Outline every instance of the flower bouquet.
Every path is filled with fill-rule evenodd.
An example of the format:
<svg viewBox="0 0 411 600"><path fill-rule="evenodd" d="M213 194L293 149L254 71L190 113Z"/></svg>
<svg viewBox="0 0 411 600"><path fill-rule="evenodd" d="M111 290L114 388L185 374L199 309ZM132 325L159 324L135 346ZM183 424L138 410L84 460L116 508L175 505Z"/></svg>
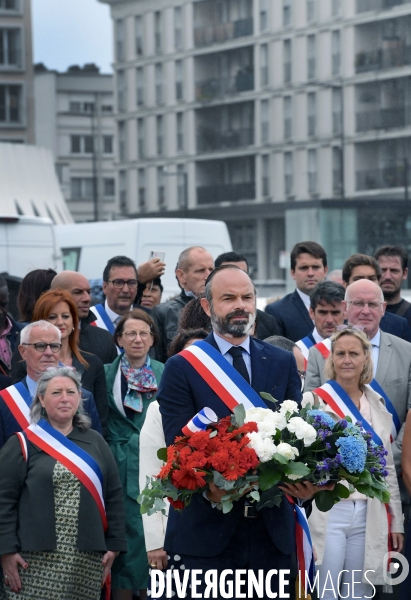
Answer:
<svg viewBox="0 0 411 600"><path fill-rule="evenodd" d="M151 514L157 511L165 512L167 498L175 509L181 510L189 504L193 494L206 491L208 482L214 482L216 486L227 492L216 507L226 513L231 510L235 501L245 494L256 503L256 508L279 506L284 495L277 485L283 483L293 483L305 480L321 486L331 482L335 483L334 489L320 491L314 497L319 510L327 511L339 500L347 497L355 489L370 497L376 497L382 502L389 502L389 496L385 466L385 448L374 444L369 433L363 430L360 423L353 424L348 416L345 420L336 422L324 412L312 409L310 405L300 410L296 402L285 400L276 411L258 407L247 410L241 405L235 407L234 414L210 424L204 430L185 436L177 437L173 445L158 450L158 457L166 463L157 476L147 479L147 485L138 498L141 513ZM264 399L276 402L270 395L263 393Z"/></svg>

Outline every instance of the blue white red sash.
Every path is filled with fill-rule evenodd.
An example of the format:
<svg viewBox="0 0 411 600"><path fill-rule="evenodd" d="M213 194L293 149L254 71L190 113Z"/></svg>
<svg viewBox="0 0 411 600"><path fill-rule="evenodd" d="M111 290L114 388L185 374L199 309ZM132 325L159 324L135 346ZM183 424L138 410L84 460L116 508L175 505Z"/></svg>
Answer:
<svg viewBox="0 0 411 600"><path fill-rule="evenodd" d="M218 418L216 414L213 410L208 407L205 407L195 415L187 424L182 430L183 434L188 437L195 433L201 431L205 431L207 427L213 423L218 423Z"/></svg>
<svg viewBox="0 0 411 600"><path fill-rule="evenodd" d="M37 424L32 424L24 431L29 441L61 463L75 475L91 494L97 505L102 520L104 531L107 531L107 520L104 503L103 492L103 478L100 467L93 457L61 433L55 429L45 420L41 419Z"/></svg>
<svg viewBox="0 0 411 600"><path fill-rule="evenodd" d="M90 311L96 316L96 320L93 322L91 324L106 330L111 334L114 334L115 327L108 315L103 305L98 303L97 305L90 307Z"/></svg>
<svg viewBox="0 0 411 600"><path fill-rule="evenodd" d="M298 570L300 574L300 583L307 591L306 578L308 578L310 585L310 589L314 589L314 584L315 564L311 537L309 527L304 508L299 507L291 496L286 495L287 500L293 505L295 520L296 555L297 555Z"/></svg>
<svg viewBox="0 0 411 600"><path fill-rule="evenodd" d="M267 408L267 406L259 395L238 372L224 357L220 352L208 343L204 341L197 341L179 354L186 359L209 386L226 405L232 412L237 405L242 404L246 410L255 407Z"/></svg>
<svg viewBox="0 0 411 600"><path fill-rule="evenodd" d="M30 409L32 402L31 396L25 385L21 382L20 382L0 391L0 395L6 404L8 408L22 429L25 429L30 423Z"/></svg>
<svg viewBox="0 0 411 600"><path fill-rule="evenodd" d="M383 445L382 440L363 416L352 400L342 387L335 380L329 380L322 386L312 391L323 399L338 416L342 419L346 416L350 416L353 422L361 421L363 429L370 433L371 433L373 441L378 445Z"/></svg>
<svg viewBox="0 0 411 600"><path fill-rule="evenodd" d="M330 338L329 338L317 343L314 347L321 353L325 360L326 359L327 359L331 352L331 343Z"/></svg>
<svg viewBox="0 0 411 600"><path fill-rule="evenodd" d="M392 416L393 421L393 425L391 435L391 441L395 440L401 427L401 423L395 408L387 395L379 384L374 378L368 386L383 398L385 402L386 407L388 411Z"/></svg>
<svg viewBox="0 0 411 600"><path fill-rule="evenodd" d="M305 363L305 368L307 367L308 357L310 348L314 346L314 343L308 336L296 342L296 344L301 351L304 357Z"/></svg>

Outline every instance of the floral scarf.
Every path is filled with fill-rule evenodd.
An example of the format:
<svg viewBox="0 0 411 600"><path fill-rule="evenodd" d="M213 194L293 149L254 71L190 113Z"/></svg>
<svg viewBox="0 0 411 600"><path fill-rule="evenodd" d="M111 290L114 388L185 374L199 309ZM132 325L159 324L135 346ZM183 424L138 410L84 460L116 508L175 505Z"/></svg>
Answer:
<svg viewBox="0 0 411 600"><path fill-rule="evenodd" d="M143 404L142 393L146 393L147 399L151 399L154 395L158 388L156 378L154 373L150 366L150 359L148 355L145 364L140 368L132 368L124 353L122 354L120 362L121 370L127 381L128 388L123 403L123 405L137 412L143 412Z"/></svg>

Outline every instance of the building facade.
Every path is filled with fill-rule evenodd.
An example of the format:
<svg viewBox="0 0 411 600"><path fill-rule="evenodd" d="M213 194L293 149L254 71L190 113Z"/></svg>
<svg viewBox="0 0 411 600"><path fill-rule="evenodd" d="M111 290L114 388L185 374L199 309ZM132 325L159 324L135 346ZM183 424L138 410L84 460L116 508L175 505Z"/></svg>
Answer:
<svg viewBox="0 0 411 600"><path fill-rule="evenodd" d="M381 243L402 243L410 249L411 214L408 208L411 154L411 0L134 0L99 0L111 5L115 43L115 78L118 143L119 208L124 216L186 215L226 220L235 249L248 255L254 279L271 282L269 292L289 277L280 256L298 241L311 238L325 245L331 268L340 268L344 259L354 251L372 253Z"/></svg>
<svg viewBox="0 0 411 600"><path fill-rule="evenodd" d="M115 164L115 135L113 75L100 74L96 65L86 65L82 68L74 66L64 73L48 70L42 65L37 65L35 75L35 96L36 110L35 117L36 143L51 150L55 158L56 169L62 191L68 207L76 221L106 220L114 217L118 210L116 206L116 192L117 178Z"/></svg>
<svg viewBox="0 0 411 600"><path fill-rule="evenodd" d="M23 143L35 144L34 119L33 65L32 52L31 7L30 0L0 0L0 142Z"/></svg>

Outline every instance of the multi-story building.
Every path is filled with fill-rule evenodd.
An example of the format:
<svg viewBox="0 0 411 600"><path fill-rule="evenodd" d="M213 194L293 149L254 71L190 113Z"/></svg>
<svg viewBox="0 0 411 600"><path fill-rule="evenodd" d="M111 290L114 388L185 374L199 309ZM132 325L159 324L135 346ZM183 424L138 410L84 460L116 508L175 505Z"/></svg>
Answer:
<svg viewBox="0 0 411 600"><path fill-rule="evenodd" d="M35 144L34 122L33 70L32 49L31 14L31 5L30 0L0 0L0 142L25 143Z"/></svg>
<svg viewBox="0 0 411 600"><path fill-rule="evenodd" d="M111 5L115 39L116 114L118 135L119 201L123 215L186 215L226 220L235 249L248 255L255 279L282 280L287 274L279 260L280 253L304 238L321 242L327 250L331 269L340 267L344 259L354 251L371 252L380 244L396 241L410 247L411 213L408 208L408 187L411 181L411 1L399 0L134 0L99 0Z"/></svg>
<svg viewBox="0 0 411 600"><path fill-rule="evenodd" d="M115 134L113 76L99 73L99 69L95 65L91 64L83 67L73 66L63 73L49 70L42 65L37 65L35 70L36 130L36 140L38 145L47 147L53 152L60 185L69 209L76 221L104 220L113 217L118 212L115 199L117 178L114 161L115 157Z"/></svg>

